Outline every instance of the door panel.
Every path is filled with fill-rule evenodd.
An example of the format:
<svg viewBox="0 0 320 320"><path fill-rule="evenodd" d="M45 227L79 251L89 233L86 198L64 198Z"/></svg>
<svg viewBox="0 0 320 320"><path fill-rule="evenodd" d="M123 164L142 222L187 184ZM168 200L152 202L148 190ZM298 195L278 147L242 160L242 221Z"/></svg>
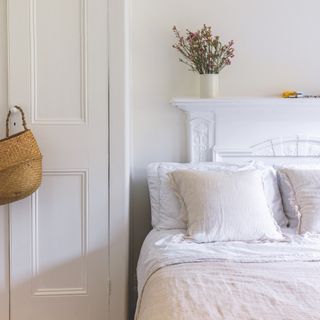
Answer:
<svg viewBox="0 0 320 320"><path fill-rule="evenodd" d="M87 224L87 198L88 190L86 181L87 177L87 171L47 171L43 178L42 186L33 199L32 208L32 222L35 227L32 232L33 284L33 293L37 295L68 295L87 294ZM71 256L76 258L66 265L64 265L64 261L69 260ZM73 190L73 196L70 196L69 190Z"/></svg>
<svg viewBox="0 0 320 320"><path fill-rule="evenodd" d="M31 197L10 205L12 238L11 277L11 320L74 320L108 320L108 288L109 284L108 251L108 83L107 0L8 0L9 74L9 105L21 104L27 115L27 120L37 139L44 157L43 162L44 168L43 181L39 190ZM16 132L20 119L16 114L11 125Z"/></svg>
<svg viewBox="0 0 320 320"><path fill-rule="evenodd" d="M87 50L86 46L87 38L87 23L86 19L87 9L87 0L57 0L53 1L49 0L30 0L31 60L31 88L34 92L32 102L32 121L37 124L42 123L78 123L85 122L86 100L86 68Z"/></svg>

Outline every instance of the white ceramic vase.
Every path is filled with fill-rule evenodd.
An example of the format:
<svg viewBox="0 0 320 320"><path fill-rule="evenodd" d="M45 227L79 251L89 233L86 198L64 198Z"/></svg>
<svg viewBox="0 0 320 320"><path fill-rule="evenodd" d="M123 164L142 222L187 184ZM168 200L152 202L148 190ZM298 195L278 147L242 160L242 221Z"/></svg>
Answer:
<svg viewBox="0 0 320 320"><path fill-rule="evenodd" d="M200 98L216 98L219 94L219 74L200 74Z"/></svg>

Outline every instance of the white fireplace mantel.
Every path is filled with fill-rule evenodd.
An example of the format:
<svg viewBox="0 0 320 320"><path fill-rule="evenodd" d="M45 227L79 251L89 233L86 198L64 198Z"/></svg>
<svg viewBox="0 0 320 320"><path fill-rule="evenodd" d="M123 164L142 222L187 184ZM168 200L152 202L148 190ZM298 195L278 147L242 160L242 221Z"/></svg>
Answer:
<svg viewBox="0 0 320 320"><path fill-rule="evenodd" d="M320 98L302 98L290 99L267 97L230 97L228 98L203 99L191 98L175 98L171 101L172 105L180 109L186 113L189 138L189 160L193 162L214 161L226 158L253 157L320 157Z"/></svg>
<svg viewBox="0 0 320 320"><path fill-rule="evenodd" d="M289 108L315 108L313 107L320 108L320 98L293 98L265 97L226 97L222 98L209 99L191 98L176 98L172 99L171 104L185 111L193 111L197 108L203 111L213 111L217 108L237 108L241 107L250 108L264 108L266 107L270 109Z"/></svg>

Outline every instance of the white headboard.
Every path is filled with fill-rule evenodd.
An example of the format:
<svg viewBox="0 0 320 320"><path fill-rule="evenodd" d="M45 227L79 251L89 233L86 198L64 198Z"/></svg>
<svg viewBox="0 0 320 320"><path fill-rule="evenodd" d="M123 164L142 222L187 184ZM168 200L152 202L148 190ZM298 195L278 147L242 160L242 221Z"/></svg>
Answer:
<svg viewBox="0 0 320 320"><path fill-rule="evenodd" d="M292 158L307 161L320 161L320 99L294 99L272 98L221 98L217 99L172 99L172 104L186 113L189 140L189 161L194 162L227 161L231 159L258 158L274 162L280 159L285 161Z"/></svg>

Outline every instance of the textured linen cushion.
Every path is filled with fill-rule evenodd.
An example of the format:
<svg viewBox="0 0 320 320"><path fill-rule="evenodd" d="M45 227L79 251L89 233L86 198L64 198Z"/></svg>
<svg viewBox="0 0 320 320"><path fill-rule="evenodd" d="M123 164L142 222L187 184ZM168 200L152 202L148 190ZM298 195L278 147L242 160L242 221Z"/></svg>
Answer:
<svg viewBox="0 0 320 320"><path fill-rule="evenodd" d="M278 182L281 194L284 212L288 220L288 226L295 228L298 226L299 220L297 213L294 206L295 206L295 202L294 193L292 186L286 174L283 171L285 170L280 169L277 171L278 177Z"/></svg>
<svg viewBox="0 0 320 320"><path fill-rule="evenodd" d="M296 212L296 216L300 218L298 228L299 233L302 234L309 232L312 233L320 233L320 169L284 169L280 172L286 176L290 184L293 191L293 205Z"/></svg>
<svg viewBox="0 0 320 320"><path fill-rule="evenodd" d="M260 162L254 162L243 164L229 164L220 162L214 163L205 163L189 164L163 162L161 163L152 163L148 165L147 174L148 172L148 182L151 206L152 218L152 227L159 229L187 229L187 218L186 213L182 207L174 191L168 174L176 170L222 171L220 170L241 171L251 169L257 169L261 170L263 177L265 194L269 205L277 222L281 227L287 225L287 219L284 213L278 185L276 171L273 167L264 165Z"/></svg>
<svg viewBox="0 0 320 320"><path fill-rule="evenodd" d="M284 213L287 218L289 226L293 228L297 228L299 223L298 213L295 207L296 203L295 198L293 187L285 171L288 169L297 170L320 170L320 165L315 163L311 163L309 164L294 164L274 165L275 170L276 168L278 179L278 183L282 200Z"/></svg>
<svg viewBox="0 0 320 320"><path fill-rule="evenodd" d="M226 241L231 241L236 240L245 241L269 239L281 239L282 236L269 208L264 193L261 172L256 170L233 172L228 171L206 172L191 170L180 170L171 173L172 182L177 193L187 212L188 220L188 233L191 238L199 242Z"/></svg>

